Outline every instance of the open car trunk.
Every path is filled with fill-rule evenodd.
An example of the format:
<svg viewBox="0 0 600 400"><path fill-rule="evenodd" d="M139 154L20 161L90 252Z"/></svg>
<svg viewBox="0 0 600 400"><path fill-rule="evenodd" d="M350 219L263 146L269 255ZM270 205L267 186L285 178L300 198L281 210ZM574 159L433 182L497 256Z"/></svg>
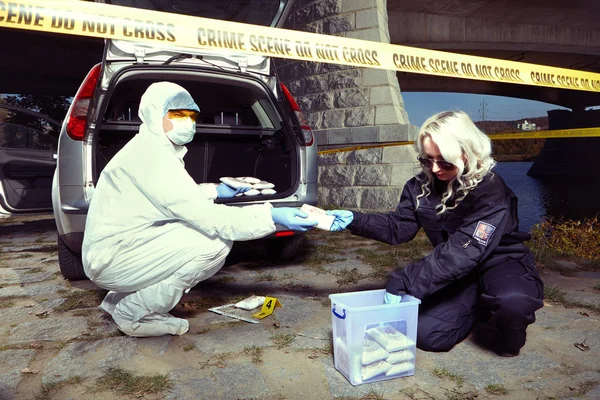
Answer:
<svg viewBox="0 0 600 400"><path fill-rule="evenodd" d="M121 70L113 79L96 112L103 116L97 119L102 121L94 134L94 179L96 183L102 170L114 155L137 133L141 122L138 115L138 108L141 97L151 83L167 80L179 84L188 90L200 108L201 112L194 140L186 146L188 151L184 158L186 169L197 183L219 183L220 177L254 177L273 183L276 195L241 196L223 201L232 203L262 201L285 197L294 192L297 186L299 159L295 135L290 121L286 120L288 113L282 111L287 104L281 104L267 85L260 80L250 76L228 72L185 67L178 68L171 66L167 68L145 66L143 70L133 66Z"/></svg>

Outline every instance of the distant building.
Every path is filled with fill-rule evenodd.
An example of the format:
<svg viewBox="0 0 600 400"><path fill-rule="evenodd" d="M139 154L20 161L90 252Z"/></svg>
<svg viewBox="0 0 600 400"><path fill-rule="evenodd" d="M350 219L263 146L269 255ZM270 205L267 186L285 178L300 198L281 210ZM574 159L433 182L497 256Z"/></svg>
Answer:
<svg viewBox="0 0 600 400"><path fill-rule="evenodd" d="M536 123L530 122L526 120L523 121L525 122L517 124L517 128L522 130L525 131L529 131L538 130L537 126L536 128Z"/></svg>

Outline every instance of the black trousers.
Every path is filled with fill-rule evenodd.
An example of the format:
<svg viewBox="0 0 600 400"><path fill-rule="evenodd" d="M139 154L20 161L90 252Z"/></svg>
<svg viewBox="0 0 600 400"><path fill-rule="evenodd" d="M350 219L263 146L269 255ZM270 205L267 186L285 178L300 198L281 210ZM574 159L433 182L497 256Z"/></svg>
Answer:
<svg viewBox="0 0 600 400"><path fill-rule="evenodd" d="M526 342L526 327L535 321L535 311L543 306L543 284L536 271L521 261L510 260L477 274L472 274L423 299L419 309L417 340L417 348L428 351L448 351L467 336L481 315L496 322L496 339L503 348L517 352Z"/></svg>

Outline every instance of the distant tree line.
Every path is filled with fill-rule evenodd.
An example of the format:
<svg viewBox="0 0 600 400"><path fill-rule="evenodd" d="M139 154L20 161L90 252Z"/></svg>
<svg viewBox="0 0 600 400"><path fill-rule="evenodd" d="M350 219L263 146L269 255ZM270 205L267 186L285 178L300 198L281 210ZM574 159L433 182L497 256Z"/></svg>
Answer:
<svg viewBox="0 0 600 400"><path fill-rule="evenodd" d="M498 161L532 161L539 155L544 145L545 139L512 139L510 140L493 140L492 145L494 158ZM548 129L548 117L535 117L511 121L479 121L474 123L486 134L510 133L515 133L524 132L516 127L521 124L526 120L531 123L535 123L537 128L541 130Z"/></svg>

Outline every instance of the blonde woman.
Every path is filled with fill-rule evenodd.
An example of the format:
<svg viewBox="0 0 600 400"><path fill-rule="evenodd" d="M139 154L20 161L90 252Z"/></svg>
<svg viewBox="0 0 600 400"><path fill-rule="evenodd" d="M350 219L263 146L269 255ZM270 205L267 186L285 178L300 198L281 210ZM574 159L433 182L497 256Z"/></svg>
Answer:
<svg viewBox="0 0 600 400"><path fill-rule="evenodd" d="M390 244L399 244L411 241L422 227L434 247L433 252L420 261L392 273L386 288L385 303L399 302L404 293L421 299L418 328L417 347L430 351L448 351L468 335L480 315L485 315L495 327L495 334L490 343L498 355L511 357L518 355L526 340L526 327L535 321L535 311L543 306L543 284L536 269L532 254L523 243L531 236L518 230L517 198L501 177L491 171L495 163L491 155L491 140L478 129L466 113L458 111L438 113L429 118L421 127L416 141L421 169L419 174L407 182L395 211L388 213L363 213L346 210L329 210L328 214L336 216L331 229L337 231L347 228L354 234Z"/></svg>

